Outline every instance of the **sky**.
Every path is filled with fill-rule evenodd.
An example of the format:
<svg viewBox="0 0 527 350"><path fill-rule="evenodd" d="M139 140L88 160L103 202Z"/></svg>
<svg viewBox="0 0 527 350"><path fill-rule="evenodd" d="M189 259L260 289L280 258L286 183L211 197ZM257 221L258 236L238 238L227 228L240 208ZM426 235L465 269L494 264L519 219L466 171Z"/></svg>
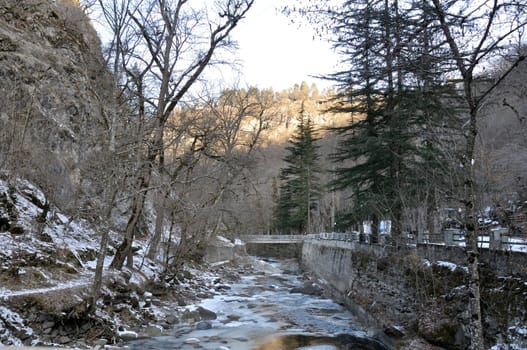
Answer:
<svg viewBox="0 0 527 350"><path fill-rule="evenodd" d="M231 33L231 38L238 43L238 49L227 56L229 60L234 60L236 69L232 69L222 65L217 68L213 68L204 76L214 80L219 80L217 84L224 88L237 85L242 86L256 86L262 89L271 87L276 91L290 88L305 81L309 84L316 83L320 90L330 86L330 82L312 77L334 72L338 58L328 42L321 40L316 36L312 27L306 23L301 25L297 23L293 24L290 18L281 13L278 9L287 4L292 4L296 0L256 0L243 20L239 22ZM104 41L110 39L105 37L104 29L95 20L93 23Z"/></svg>
<svg viewBox="0 0 527 350"><path fill-rule="evenodd" d="M257 0L246 16L233 31L232 36L238 43L239 48L235 56L241 61L243 76L242 82L264 88L272 87L276 91L286 89L305 81L309 83L315 82L319 88L329 87L328 81L318 80L309 76L331 73L335 70L335 66L338 58L332 49L330 44L315 38L313 29L307 25L292 24L290 19L275 9L287 3L283 0Z"/></svg>

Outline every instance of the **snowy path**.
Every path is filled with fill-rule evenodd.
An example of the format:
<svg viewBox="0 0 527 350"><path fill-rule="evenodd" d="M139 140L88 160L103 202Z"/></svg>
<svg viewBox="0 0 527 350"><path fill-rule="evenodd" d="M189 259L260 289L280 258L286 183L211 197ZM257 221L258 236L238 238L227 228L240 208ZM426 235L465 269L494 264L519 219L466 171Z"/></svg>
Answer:
<svg viewBox="0 0 527 350"><path fill-rule="evenodd" d="M87 287L91 286L91 280L87 277L82 277L77 279L61 283L55 286L43 288L28 289L16 290L11 290L3 288L0 288L0 299L7 299L15 296L30 295L41 294L56 291L82 287L86 286Z"/></svg>

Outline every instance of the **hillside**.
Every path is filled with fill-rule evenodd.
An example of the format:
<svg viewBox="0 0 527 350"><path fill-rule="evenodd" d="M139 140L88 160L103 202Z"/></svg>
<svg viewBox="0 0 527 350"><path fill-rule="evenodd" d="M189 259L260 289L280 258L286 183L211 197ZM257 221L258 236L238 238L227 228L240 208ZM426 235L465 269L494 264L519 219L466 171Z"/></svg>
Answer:
<svg viewBox="0 0 527 350"><path fill-rule="evenodd" d="M52 204L46 212L46 221L42 220L42 206L47 200L42 192L26 180L18 180L8 183L2 175L0 182L0 273L0 345L56 345L86 348L98 345L117 344L124 340L144 336L160 335L163 328L170 328L179 323L194 323L201 320L206 311L194 305L199 300L216 294L242 272L242 267L229 267L224 264L199 265L187 264L179 269L178 274L165 281L160 279L162 272L162 265L144 257L149 243L143 239L136 242L136 254L143 257L132 270L117 271L107 270L104 277L104 286L94 314L89 311L92 300L92 287L97 254L99 247L99 235L94 226L85 220L67 216ZM112 232L111 237L117 239L117 234ZM250 269L250 265L246 265L243 271Z"/></svg>
<svg viewBox="0 0 527 350"><path fill-rule="evenodd" d="M161 266L148 259L138 262L137 271L105 272L102 291L95 313L91 312L93 278L97 255L100 250L100 227L95 223L97 203L101 200L101 175L106 169L100 165L108 144L109 125L107 118L112 108L114 81L106 69L97 35L82 10L69 0L56 1L9 0L0 3L0 103L3 107L0 116L0 256L0 345L73 345L83 347L105 344L127 336L125 328L135 327L143 332L160 332L148 328L149 322L172 324L189 311L183 307L177 311L171 308L170 317L159 303L151 308L152 300L166 294L168 285L158 284ZM195 293L205 295L215 285L211 276L186 267L171 283L186 285L166 298L183 306L195 299ZM112 230L109 254L120 236ZM137 240L136 249L144 254L147 242Z"/></svg>
<svg viewBox="0 0 527 350"><path fill-rule="evenodd" d="M3 107L0 117L0 135L3 141L0 145L0 168L9 170L34 181L49 194L57 205L64 209L72 209L82 203L83 192L92 191L83 184L86 170L99 156L100 151L105 148L105 136L108 126L106 120L108 111L111 107L112 80L106 69L102 58L99 39L84 13L73 3L67 0L48 2L23 1L8 0L0 4L0 103Z"/></svg>

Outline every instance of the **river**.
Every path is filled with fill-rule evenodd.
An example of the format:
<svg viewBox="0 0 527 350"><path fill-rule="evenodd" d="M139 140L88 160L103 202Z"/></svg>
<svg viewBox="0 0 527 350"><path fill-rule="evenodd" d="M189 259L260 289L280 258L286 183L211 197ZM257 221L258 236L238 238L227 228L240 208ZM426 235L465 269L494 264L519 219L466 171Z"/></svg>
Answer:
<svg viewBox="0 0 527 350"><path fill-rule="evenodd" d="M200 306L216 313L217 318L208 323L209 329L198 330L196 326L182 325L176 326L170 334L157 337L134 340L126 344L133 350L195 349L220 350L359 350L382 350L389 349L370 336L369 332L360 325L352 314L342 306L328 299L322 297L308 295L291 291L300 288L304 285L297 263L293 261L267 261L257 260L257 273L242 276L238 282L232 284L220 294L202 301Z"/></svg>

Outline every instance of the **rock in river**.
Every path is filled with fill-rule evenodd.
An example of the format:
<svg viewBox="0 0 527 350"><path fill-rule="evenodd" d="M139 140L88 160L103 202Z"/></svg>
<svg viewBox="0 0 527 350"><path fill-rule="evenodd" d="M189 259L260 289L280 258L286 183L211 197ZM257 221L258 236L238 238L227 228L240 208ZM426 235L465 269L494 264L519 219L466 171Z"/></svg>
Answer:
<svg viewBox="0 0 527 350"><path fill-rule="evenodd" d="M212 328L212 324L210 322L206 321L201 321L196 324L196 329L201 330L207 330Z"/></svg>

